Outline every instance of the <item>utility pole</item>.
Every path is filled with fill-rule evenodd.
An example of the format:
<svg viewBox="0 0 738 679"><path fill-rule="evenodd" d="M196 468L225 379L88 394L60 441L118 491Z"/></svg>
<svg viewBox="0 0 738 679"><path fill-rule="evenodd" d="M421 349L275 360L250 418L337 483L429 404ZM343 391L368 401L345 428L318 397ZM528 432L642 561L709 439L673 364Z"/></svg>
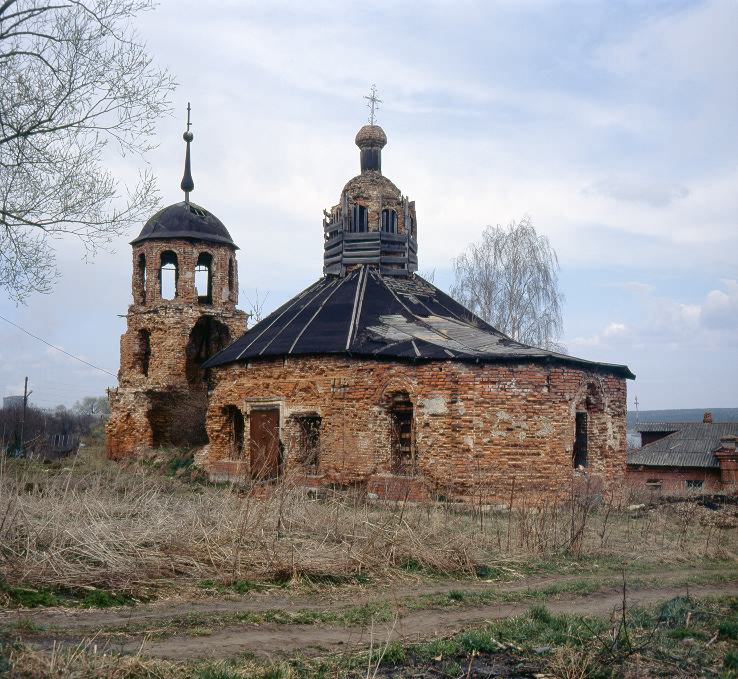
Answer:
<svg viewBox="0 0 738 679"><path fill-rule="evenodd" d="M26 375L25 380L24 387L23 410L21 424L20 440L20 444L21 454L25 455L24 435L27 407L28 401L28 397L32 392L28 392L28 378Z"/></svg>
<svg viewBox="0 0 738 679"><path fill-rule="evenodd" d="M635 401L636 416L635 419L636 425L639 424L639 403L637 395L636 394Z"/></svg>

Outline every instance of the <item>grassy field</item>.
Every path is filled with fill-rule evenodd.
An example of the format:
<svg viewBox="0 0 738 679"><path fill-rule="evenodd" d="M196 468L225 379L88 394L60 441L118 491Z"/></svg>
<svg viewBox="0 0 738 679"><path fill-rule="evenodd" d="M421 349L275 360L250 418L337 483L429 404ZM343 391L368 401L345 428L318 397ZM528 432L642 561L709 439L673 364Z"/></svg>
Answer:
<svg viewBox="0 0 738 679"><path fill-rule="evenodd" d="M543 504L518 492L511 508L472 507L443 502L418 505L368 500L356 494L337 492L318 497L285 482L266 498L255 498L248 488L210 485L195 471L187 454L168 450L125 465L108 462L99 448L90 445L77 458L47 465L13 459L0 461L0 590L2 649L0 664L11 676L208 677L398 676L461 677L737 676L736 633L738 604L727 596L738 583L738 507L703 505L697 496L678 502L648 502L625 493L602 497L574 492L567 500ZM628 594L644 592L644 606L617 606L624 582ZM710 596L726 588L722 600L685 597L692 587ZM241 648L214 663L212 649ZM658 593L680 614L666 615ZM58 606L78 613L57 613Z"/></svg>

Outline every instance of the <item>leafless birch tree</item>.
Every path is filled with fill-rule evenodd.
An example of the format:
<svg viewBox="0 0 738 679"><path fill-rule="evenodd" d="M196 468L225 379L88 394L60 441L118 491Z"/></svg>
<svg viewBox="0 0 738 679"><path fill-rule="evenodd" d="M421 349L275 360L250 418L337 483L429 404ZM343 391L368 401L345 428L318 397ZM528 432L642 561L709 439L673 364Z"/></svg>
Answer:
<svg viewBox="0 0 738 679"><path fill-rule="evenodd" d="M0 285L14 301L22 301L32 292L49 292L57 275L53 240L70 235L79 239L88 255L149 215L159 202L155 179L145 170L134 185L126 188L102 163L109 143L121 154L143 154L152 147L155 119L170 108L169 97L175 83L168 73L155 67L131 24L138 13L153 8L151 0L0 0Z"/></svg>
<svg viewBox="0 0 738 679"><path fill-rule="evenodd" d="M563 295L558 290L558 262L556 254L546 237L537 233L528 217L505 226L486 227L479 242L471 244L453 263L455 278L451 294L473 312L515 340L529 345L551 349L562 349L556 342L561 334L563 325L562 318Z"/></svg>

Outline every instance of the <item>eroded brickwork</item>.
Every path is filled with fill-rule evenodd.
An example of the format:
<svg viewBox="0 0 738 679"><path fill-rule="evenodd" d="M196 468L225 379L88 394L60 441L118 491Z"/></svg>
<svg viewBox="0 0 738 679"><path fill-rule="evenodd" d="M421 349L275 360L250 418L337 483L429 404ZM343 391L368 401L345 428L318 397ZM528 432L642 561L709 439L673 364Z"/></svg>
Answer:
<svg viewBox="0 0 738 679"><path fill-rule="evenodd" d="M203 463L213 479L237 479L250 476L249 421L253 409L274 408L279 409L279 436L282 448L281 473L304 478L310 484L365 484L369 492L419 499L425 496L483 497L486 502L508 498L514 478L520 493L526 489L565 493L572 479L576 411L587 412L587 474L605 482L622 479L626 460L626 382L622 377L570 367L547 367L531 364L475 364L458 361L440 361L417 364L323 356L254 361L217 368L208 409L207 429L210 443ZM396 394L407 394L412 404L412 448L415 458L415 472L394 473L393 455L395 450L392 404ZM307 469L299 462L304 453L299 448L301 418L320 417L320 443L318 468ZM235 447L232 422L233 405L244 416L245 443Z"/></svg>
<svg viewBox="0 0 738 679"><path fill-rule="evenodd" d="M146 240L133 247L133 301L128 310L126 331L121 338L121 357L118 388L110 394L111 412L106 432L109 456L118 458L133 454L140 448L163 445L193 445L206 443L205 418L209 375L200 367L205 360L246 330L246 314L236 309L238 282L235 248L229 245L183 239ZM172 299L163 299L160 272L162 263L176 261L176 296ZM195 270L198 262L208 262L210 285L199 298L195 284Z"/></svg>

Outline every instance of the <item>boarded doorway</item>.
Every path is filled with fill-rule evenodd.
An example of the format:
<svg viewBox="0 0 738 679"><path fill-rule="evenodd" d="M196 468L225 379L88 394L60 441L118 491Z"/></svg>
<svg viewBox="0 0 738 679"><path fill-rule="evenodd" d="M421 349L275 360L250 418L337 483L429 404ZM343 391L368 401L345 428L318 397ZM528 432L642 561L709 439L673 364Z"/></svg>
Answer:
<svg viewBox="0 0 738 679"><path fill-rule="evenodd" d="M279 409L268 409L252 410L250 414L250 455L251 477L256 480L265 480L277 478L279 474L280 443L279 438Z"/></svg>

